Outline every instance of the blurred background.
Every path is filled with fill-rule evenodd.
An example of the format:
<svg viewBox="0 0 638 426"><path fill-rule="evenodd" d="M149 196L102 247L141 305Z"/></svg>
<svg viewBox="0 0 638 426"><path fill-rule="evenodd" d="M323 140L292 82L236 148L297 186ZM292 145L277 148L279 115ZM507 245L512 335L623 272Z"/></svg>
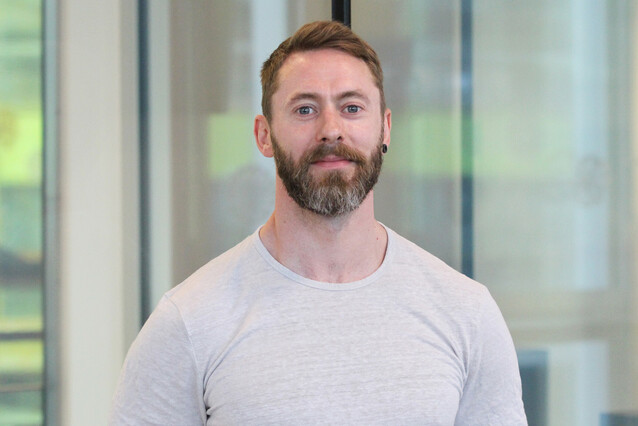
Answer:
<svg viewBox="0 0 638 426"><path fill-rule="evenodd" d="M77 0L0 0L0 425L80 425L105 423L119 368L132 339L163 293L215 256L236 244L267 220L274 202L274 164L257 152L252 135L253 117L260 112L259 68L270 52L299 26L309 21L332 18L330 0L115 0L108 2ZM530 425L638 425L638 281L636 259L638 116L638 4L631 0L540 0L532 2L504 0L352 0L352 28L376 49L384 66L386 99L393 112L392 144L375 194L377 219L488 287L502 310L518 350L526 408Z"/></svg>

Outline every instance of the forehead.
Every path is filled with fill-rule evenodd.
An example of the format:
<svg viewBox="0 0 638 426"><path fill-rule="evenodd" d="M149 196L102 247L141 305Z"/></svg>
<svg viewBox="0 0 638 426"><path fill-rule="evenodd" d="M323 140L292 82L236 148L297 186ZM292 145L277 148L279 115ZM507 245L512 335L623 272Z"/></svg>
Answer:
<svg viewBox="0 0 638 426"><path fill-rule="evenodd" d="M293 53L287 58L279 70L277 78L279 86L273 96L283 98L294 96L296 92L308 92L327 93L357 90L367 93L372 99L378 99L380 95L371 71L364 61L349 54L335 49L323 49Z"/></svg>

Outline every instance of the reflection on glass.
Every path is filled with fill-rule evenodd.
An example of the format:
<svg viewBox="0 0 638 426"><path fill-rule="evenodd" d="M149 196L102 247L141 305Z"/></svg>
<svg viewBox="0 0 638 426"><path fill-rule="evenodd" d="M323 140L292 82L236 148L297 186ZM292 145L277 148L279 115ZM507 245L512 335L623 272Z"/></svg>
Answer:
<svg viewBox="0 0 638 426"><path fill-rule="evenodd" d="M34 0L15 1L0 0L0 424L42 424L42 387L43 361L41 260L42 237L41 196L42 116L41 93L41 2Z"/></svg>
<svg viewBox="0 0 638 426"><path fill-rule="evenodd" d="M491 2L476 6L475 47L475 123L477 202L479 274L497 285L574 290L600 290L610 285L610 255L611 197L614 185L622 185L623 170L614 170L613 145L630 141L615 138L627 129L615 127L629 114L627 99L617 98L618 91L625 92L630 83L624 63L629 41L623 36L628 24L606 9L604 3L577 4L561 0L539 8L530 5L497 7Z"/></svg>
<svg viewBox="0 0 638 426"><path fill-rule="evenodd" d="M635 215L632 201L635 190L631 178L636 164L631 159L636 146L633 135L636 50L633 30L637 13L633 2L586 2L558 1L535 3L475 2L473 37L474 70L475 260L476 278L487 285L501 305L520 350L521 370L537 365L528 353L544 353L547 382L527 396L533 399L548 396L542 417L536 416L536 424L559 424L598 425L603 418L613 418L617 413L637 413L638 401L635 302L636 281L633 271L632 229Z"/></svg>
<svg viewBox="0 0 638 426"><path fill-rule="evenodd" d="M173 2L161 1L149 3L149 79L150 210L154 212L149 221L151 238L150 257L151 306L155 304L163 292L187 276L211 258L231 247L251 233L268 218L274 203L274 168L271 160L263 158L256 148L252 132L254 116L260 112L261 88L259 80L259 71L268 54L293 30L308 20L330 18L330 2L245 1L219 0L208 2Z"/></svg>

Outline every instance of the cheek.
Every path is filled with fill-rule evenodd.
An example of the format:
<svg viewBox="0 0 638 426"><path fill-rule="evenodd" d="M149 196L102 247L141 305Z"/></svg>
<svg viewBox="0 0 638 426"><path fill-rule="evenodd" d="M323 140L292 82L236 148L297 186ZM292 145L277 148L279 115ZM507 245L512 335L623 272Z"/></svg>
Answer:
<svg viewBox="0 0 638 426"><path fill-rule="evenodd" d="M352 128L351 139L355 143L357 147L364 149L371 149L369 148L378 144L383 131L383 126L379 123L370 123L368 124L358 124Z"/></svg>
<svg viewBox="0 0 638 426"><path fill-rule="evenodd" d="M300 146L307 143L312 140L314 135L317 133L312 122L304 123L290 121L281 123L277 126L273 126L273 130L280 144L284 143L289 146Z"/></svg>

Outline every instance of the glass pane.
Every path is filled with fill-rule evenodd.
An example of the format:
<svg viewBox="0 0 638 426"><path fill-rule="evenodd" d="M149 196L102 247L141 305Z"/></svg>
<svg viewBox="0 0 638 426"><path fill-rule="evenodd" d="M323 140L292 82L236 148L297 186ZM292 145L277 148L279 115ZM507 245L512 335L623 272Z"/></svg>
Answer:
<svg viewBox="0 0 638 426"><path fill-rule="evenodd" d="M474 266L476 278L490 289L500 305L518 347L524 394L530 425L610 424L638 408L638 343L634 259L634 102L636 82L634 32L636 13L634 2L539 1L532 4L502 1L462 2L473 7L472 40L462 40L461 1L371 0L352 2L352 27L376 48L384 65L386 94L393 116L392 142L375 195L377 218L458 269L461 265L461 184L463 151L461 93L462 84L473 83L473 157L474 205L463 206L474 213ZM266 220L273 206L274 166L255 149L251 121L260 111L259 67L276 45L304 22L331 18L330 1L243 1L175 2L149 2L149 132L150 198L149 211L151 306L169 289L210 259L236 244ZM461 54L470 42L474 61L470 80L461 74Z"/></svg>
<svg viewBox="0 0 638 426"><path fill-rule="evenodd" d="M42 403L43 363L41 253L42 249L42 208L41 203L42 173L42 120L41 87L41 2L34 0L0 0L0 424L39 424L43 422Z"/></svg>
<svg viewBox="0 0 638 426"><path fill-rule="evenodd" d="M150 258L151 306L155 305L162 293L186 277L205 262L236 244L252 232L269 217L274 201L274 165L260 154L255 145L252 131L254 115L260 113L261 91L259 71L263 62L289 32L308 20L330 18L330 5L323 2L309 1L292 2L282 1L217 0L206 2L149 2L149 153L150 175Z"/></svg>
<svg viewBox="0 0 638 426"><path fill-rule="evenodd" d="M392 143L384 161L384 168L375 192L375 210L377 219L458 269L461 261L460 232L460 147L461 109L460 94L459 27L460 1L447 2L415 0L397 2L376 0L352 3L352 28L373 46L380 56L384 71L384 86L388 106L392 111Z"/></svg>
<svg viewBox="0 0 638 426"><path fill-rule="evenodd" d="M260 113L261 90L259 72L262 63L277 45L304 23L331 17L330 2L242 1L219 0L211 2L149 2L149 87L150 233L151 237L150 258L151 306L155 304L163 292L186 277L205 262L236 244L268 219L274 204L274 164L256 149L252 129L254 116ZM458 89L457 33L458 3L425 2L415 0L402 2L371 1L353 4L353 27L376 48L384 65L388 103L393 110L393 142L376 194L378 219L456 266L459 262L459 142L460 113ZM384 25L379 25L379 17L384 17Z"/></svg>
<svg viewBox="0 0 638 426"><path fill-rule="evenodd" d="M636 280L633 265L634 190L633 174L636 141L633 123L635 115L635 2L587 2L554 0L529 3L500 1L474 2L474 76L475 264L476 278L489 286L502 307L521 354L521 368L527 375L527 401L539 408L530 414L530 424L577 425L619 424L609 419L638 409L638 361L635 307Z"/></svg>

